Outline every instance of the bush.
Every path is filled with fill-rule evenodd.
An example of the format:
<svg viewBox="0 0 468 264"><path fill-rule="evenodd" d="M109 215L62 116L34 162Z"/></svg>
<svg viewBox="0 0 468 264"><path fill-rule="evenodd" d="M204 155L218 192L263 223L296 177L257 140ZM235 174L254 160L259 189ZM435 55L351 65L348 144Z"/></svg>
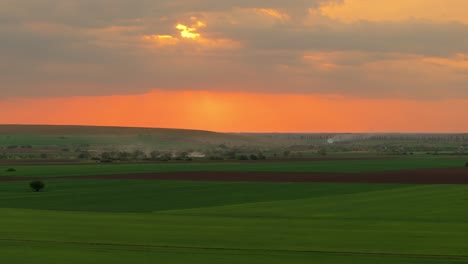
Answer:
<svg viewBox="0 0 468 264"><path fill-rule="evenodd" d="M41 181L32 181L31 183L30 181L30 186L34 191L38 192L45 187L45 184Z"/></svg>
<svg viewBox="0 0 468 264"><path fill-rule="evenodd" d="M250 158L246 155L241 155L236 158L239 160L247 160Z"/></svg>
<svg viewBox="0 0 468 264"><path fill-rule="evenodd" d="M468 167L468 162L466 162L465 165L465 167Z"/></svg>
<svg viewBox="0 0 468 264"><path fill-rule="evenodd" d="M251 161L252 160L258 160L258 157L256 155L252 154L250 156Z"/></svg>
<svg viewBox="0 0 468 264"><path fill-rule="evenodd" d="M9 168L5 171L8 172L16 172L16 169L14 168Z"/></svg>
<svg viewBox="0 0 468 264"><path fill-rule="evenodd" d="M89 159L91 158L91 154L90 153L86 151L82 151L78 156L79 159Z"/></svg>

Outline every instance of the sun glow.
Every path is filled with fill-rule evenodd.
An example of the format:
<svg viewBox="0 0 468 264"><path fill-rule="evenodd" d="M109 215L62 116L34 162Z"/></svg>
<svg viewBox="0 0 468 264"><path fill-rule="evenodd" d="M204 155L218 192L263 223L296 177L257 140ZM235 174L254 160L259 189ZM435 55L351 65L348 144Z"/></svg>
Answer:
<svg viewBox="0 0 468 264"><path fill-rule="evenodd" d="M190 27L186 24L178 23L173 27L179 31L179 34L169 35L165 34L143 35L142 39L146 42L152 43L152 47L169 47L179 45L186 48L194 47L195 44L198 52L208 49L236 49L241 47L241 43L231 39L223 38L211 38L203 36L201 33L197 32L199 29L207 26L206 22L198 20L198 17L190 17Z"/></svg>
<svg viewBox="0 0 468 264"><path fill-rule="evenodd" d="M398 131L415 132L425 131L440 132L466 132L468 124L461 122L459 116L468 116L467 100L450 100L416 101L396 99L372 99L350 98L341 96L243 93L202 91L155 91L141 95L130 95L90 97L50 98L0 100L0 111L9 115L0 115L0 123L51 124L101 125L118 126L166 127L201 129L230 132L248 131L255 132L270 132L274 131L291 132L331 132L336 131L359 132L394 132ZM135 109L140 109L140 114L135 115ZM166 115L160 113L171 113Z"/></svg>
<svg viewBox="0 0 468 264"><path fill-rule="evenodd" d="M156 42L159 46L174 45L178 43L179 41L178 39L173 37L169 35L146 35L142 37L144 40L149 41Z"/></svg>
<svg viewBox="0 0 468 264"><path fill-rule="evenodd" d="M176 25L176 29L178 29L182 38L195 39L199 38L201 36L198 32L197 34L196 32L199 27L204 27L206 24L200 21L198 21L195 25L191 27L181 24L180 23Z"/></svg>

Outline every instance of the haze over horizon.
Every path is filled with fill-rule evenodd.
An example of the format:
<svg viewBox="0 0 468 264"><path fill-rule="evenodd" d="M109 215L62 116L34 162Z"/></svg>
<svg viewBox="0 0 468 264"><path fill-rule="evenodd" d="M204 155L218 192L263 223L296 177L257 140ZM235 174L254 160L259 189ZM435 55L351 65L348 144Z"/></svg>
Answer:
<svg viewBox="0 0 468 264"><path fill-rule="evenodd" d="M283 1L261 0L216 2L205 0L139 0L135 1L117 0L38 0L30 1L0 0L0 63L0 123L19 124L54 124L185 128L227 132L455 132L468 132L468 75L468 0L299 0Z"/></svg>

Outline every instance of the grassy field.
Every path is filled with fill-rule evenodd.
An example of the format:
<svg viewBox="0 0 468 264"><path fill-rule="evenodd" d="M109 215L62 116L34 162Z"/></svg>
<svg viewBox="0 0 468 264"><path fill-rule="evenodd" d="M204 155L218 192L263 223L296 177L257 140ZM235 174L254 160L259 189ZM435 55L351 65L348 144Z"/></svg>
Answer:
<svg viewBox="0 0 468 264"><path fill-rule="evenodd" d="M357 172L388 171L427 168L439 168L462 167L466 163L467 158L451 158L430 157L426 158L417 158L374 160L323 161L295 162L245 162L241 163L229 162L230 163L223 162L219 163L213 162L195 163L174 163L130 164L93 164L71 165L46 165L22 166L4 165L0 166L0 176L32 176L37 177L64 176L93 175L119 174L126 173L174 172L185 171L247 171L254 172L258 171L275 172L341 172L350 173ZM15 172L7 172L6 170L13 166L17 171Z"/></svg>
<svg viewBox="0 0 468 264"><path fill-rule="evenodd" d="M35 193L28 190L27 182L0 182L0 259L5 263L256 263L422 263L468 263L468 185L400 185L366 184L268 183L193 182L90 180L55 180L48 182L45 192Z"/></svg>
<svg viewBox="0 0 468 264"><path fill-rule="evenodd" d="M0 146L19 145L48 146L78 146L83 145L108 146L143 146L147 148L170 149L205 148L212 145L223 144L246 145L264 145L267 143L271 145L273 142L260 137L221 133L207 131L179 129L153 128L114 127L84 126L14 125L0 125ZM275 140L279 143L287 140Z"/></svg>
<svg viewBox="0 0 468 264"><path fill-rule="evenodd" d="M259 263L382 264L468 263L468 185L427 185L310 183L223 182L157 181L78 179L45 179L46 189L37 193L30 190L28 181L8 182L0 180L0 263L52 263L167 263L171 264L188 263ZM211 147L225 149L221 144L270 146L272 141L280 145L286 142L295 146L288 157L319 157L317 146L304 145L298 148L296 139L223 134L203 131L133 128L36 126L0 126L0 149L5 153L12 153L0 168L0 177L46 177L194 171L307 172L353 173L379 171L392 171L431 168L463 167L467 161L466 157L425 155L410 155L388 157L371 152L329 152L326 157L380 157L373 160L285 161L211 162L207 161L144 163L90 163L90 159L72 164L51 164L25 165L16 161L24 155L57 152L61 158L76 155L78 149L97 152L122 146L155 149L178 149ZM277 149L280 158L284 158L283 149ZM359 150L365 143L356 143ZM321 136L309 140L324 140ZM15 172L6 172L10 168L16 168Z"/></svg>

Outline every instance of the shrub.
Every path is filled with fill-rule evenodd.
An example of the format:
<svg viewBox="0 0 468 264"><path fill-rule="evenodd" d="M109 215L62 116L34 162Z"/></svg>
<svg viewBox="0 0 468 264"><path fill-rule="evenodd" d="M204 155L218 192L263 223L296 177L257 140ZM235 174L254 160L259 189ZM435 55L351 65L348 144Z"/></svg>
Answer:
<svg viewBox="0 0 468 264"><path fill-rule="evenodd" d="M5 171L8 172L16 172L16 169L14 168L9 168Z"/></svg>
<svg viewBox="0 0 468 264"><path fill-rule="evenodd" d="M91 158L91 154L90 153L86 151L82 151L78 156L79 159L89 159Z"/></svg>
<svg viewBox="0 0 468 264"><path fill-rule="evenodd" d="M252 154L250 156L251 161L252 160L258 160L258 157L256 155Z"/></svg>
<svg viewBox="0 0 468 264"><path fill-rule="evenodd" d="M465 165L465 167L468 167L468 162L466 162Z"/></svg>
<svg viewBox="0 0 468 264"><path fill-rule="evenodd" d="M247 160L250 158L246 155L241 155L236 158L239 160Z"/></svg>
<svg viewBox="0 0 468 264"><path fill-rule="evenodd" d="M322 148L318 150L318 154L322 156L326 156L327 154L327 150L324 148Z"/></svg>
<svg viewBox="0 0 468 264"><path fill-rule="evenodd" d="M38 192L45 187L45 184L41 181L32 181L31 183L30 181L30 186L34 191Z"/></svg>
<svg viewBox="0 0 468 264"><path fill-rule="evenodd" d="M164 153L160 155L159 158L160 161L168 161L172 160L172 155L169 153Z"/></svg>

